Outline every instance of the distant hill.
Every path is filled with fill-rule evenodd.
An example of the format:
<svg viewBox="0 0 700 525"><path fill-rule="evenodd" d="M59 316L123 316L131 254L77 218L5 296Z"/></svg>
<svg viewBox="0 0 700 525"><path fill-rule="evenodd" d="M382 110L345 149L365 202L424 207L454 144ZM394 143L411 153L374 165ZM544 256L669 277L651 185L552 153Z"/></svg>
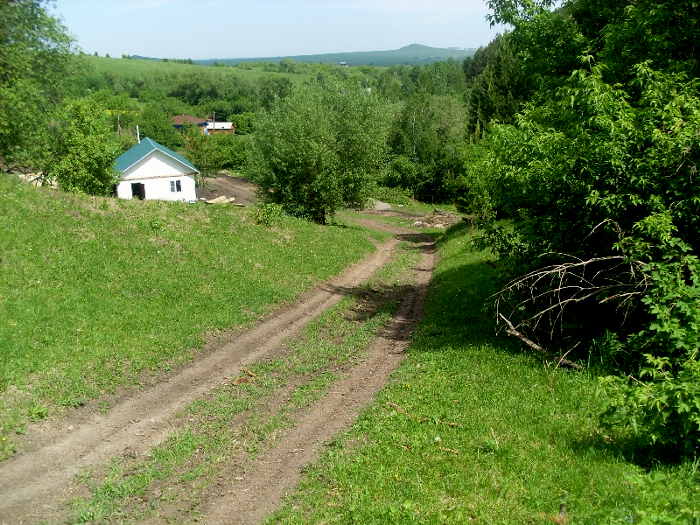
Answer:
<svg viewBox="0 0 700 525"><path fill-rule="evenodd" d="M196 64L211 65L215 63L233 65L248 62L278 62L284 59L291 59L298 62L315 63L330 63L334 64L345 63L352 66L364 65L387 66L404 64L409 65L426 64L449 59L462 60L466 57L473 55L475 49L441 48L436 48L418 44L412 44L396 50L361 52L330 53L324 54L289 56L249 58L224 58L200 60L193 60Z"/></svg>

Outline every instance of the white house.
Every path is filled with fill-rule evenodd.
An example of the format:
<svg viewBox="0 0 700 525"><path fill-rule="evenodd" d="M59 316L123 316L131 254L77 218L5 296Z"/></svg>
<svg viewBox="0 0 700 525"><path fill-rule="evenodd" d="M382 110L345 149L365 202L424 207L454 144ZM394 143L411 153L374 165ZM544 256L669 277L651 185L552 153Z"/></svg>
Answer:
<svg viewBox="0 0 700 525"><path fill-rule="evenodd" d="M235 127L233 122L224 122L208 121L205 130L205 134L209 135L214 134L235 134Z"/></svg>
<svg viewBox="0 0 700 525"><path fill-rule="evenodd" d="M196 198L195 181L194 176L200 172L185 158L149 138L145 138L140 142L116 159L115 167L120 176L117 188L117 196L124 199L159 200L195 202Z"/></svg>

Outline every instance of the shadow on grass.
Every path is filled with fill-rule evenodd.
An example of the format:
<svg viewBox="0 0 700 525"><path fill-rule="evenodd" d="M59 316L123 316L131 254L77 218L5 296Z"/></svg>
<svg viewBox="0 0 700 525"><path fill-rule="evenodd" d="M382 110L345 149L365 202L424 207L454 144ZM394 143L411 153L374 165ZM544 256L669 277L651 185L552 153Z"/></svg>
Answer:
<svg viewBox="0 0 700 525"><path fill-rule="evenodd" d="M436 249L436 244L439 238L440 234L436 233L407 233L403 234L396 234L395 237L398 241L407 242L413 244L409 249L425 252L434 252Z"/></svg>
<svg viewBox="0 0 700 525"><path fill-rule="evenodd" d="M669 446L650 446L633 437L611 436L600 434L579 439L573 440L570 445L572 452L583 453L593 450L600 453L618 458L638 466L648 472L660 466L671 466L683 464L687 459L682 450L677 447Z"/></svg>
<svg viewBox="0 0 700 525"><path fill-rule="evenodd" d="M353 321L364 323L378 315L387 314L395 314L397 305L408 299L417 298L425 289L426 285L393 285L346 287L327 285L322 288L333 293L356 298L356 304L349 312L346 317ZM411 330L404 329L394 330L382 330L382 336L392 341L405 341L410 338ZM402 327L412 325L414 315L404 319L400 319L398 324Z"/></svg>
<svg viewBox="0 0 700 525"><path fill-rule="evenodd" d="M454 226L438 242L445 255L444 269L435 273L427 306L426 319L418 332L424 337L418 337L411 351L427 353L443 351L447 349L487 346L497 355L519 357L522 366L542 367L546 365L541 356L532 352L517 340L504 335L497 335L495 317L490 308L489 297L503 285L503 279L491 257L484 253L476 254L469 238L473 230L467 223ZM593 450L599 455L614 457L637 465L648 470L660 464L677 464L682 462L681 451L670 447L650 447L635 439L615 434L608 435L600 429L599 433L584 435L576 433L568 445L577 455ZM595 388L595 376L603 371L589 370L582 372L587 375L591 388ZM562 373L580 374L567 369L560 369Z"/></svg>

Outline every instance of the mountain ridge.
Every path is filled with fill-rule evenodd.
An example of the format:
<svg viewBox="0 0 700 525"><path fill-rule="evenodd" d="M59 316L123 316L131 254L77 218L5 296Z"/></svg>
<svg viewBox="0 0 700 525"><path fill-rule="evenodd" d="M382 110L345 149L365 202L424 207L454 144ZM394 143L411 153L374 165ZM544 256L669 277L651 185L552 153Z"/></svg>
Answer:
<svg viewBox="0 0 700 525"><path fill-rule="evenodd" d="M194 64L211 65L217 64L232 65L254 62L280 62L287 59L307 63L326 63L345 64L351 66L371 65L378 66L405 65L417 65L452 59L461 60L474 54L475 49L463 49L454 47L444 48L439 48L413 43L394 50L326 53L316 54L245 58L217 58L192 60ZM132 58L159 60L154 58L133 55Z"/></svg>

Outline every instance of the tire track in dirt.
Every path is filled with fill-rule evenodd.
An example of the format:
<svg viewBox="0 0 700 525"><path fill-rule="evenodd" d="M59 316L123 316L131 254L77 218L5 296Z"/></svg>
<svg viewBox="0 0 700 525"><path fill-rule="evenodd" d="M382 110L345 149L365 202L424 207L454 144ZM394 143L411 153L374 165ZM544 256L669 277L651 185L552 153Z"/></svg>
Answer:
<svg viewBox="0 0 700 525"><path fill-rule="evenodd" d="M281 309L252 329L242 333L213 353L196 361L177 374L121 402L104 415L96 414L77 424L72 431L55 436L54 440L29 453L19 455L0 465L0 524L21 524L56 518L62 513L61 502L71 499L75 476L87 468L102 465L125 450L141 455L164 440L173 431L172 421L178 412L232 376L239 374L242 367L282 351L282 342L295 334L309 322L343 298L342 289L357 286L366 280L378 269L389 261L399 240L393 239L379 246L376 252L338 277L304 295L294 305Z"/></svg>
<svg viewBox="0 0 700 525"><path fill-rule="evenodd" d="M298 417L295 427L280 437L275 446L243 466L244 473L233 478L227 489L227 493L214 496L203 506L204 517L200 521L209 524L238 524L245 525L258 523L277 508L284 497L295 488L301 477L303 467L318 459L324 444L353 423L362 409L370 403L378 391L386 384L390 375L403 359L403 353L409 344L410 335L422 315L424 302L428 287L437 258L434 245L426 240L422 243L423 253L420 265L414 269L415 283L413 290L403 298L398 310L389 325L370 347L367 359L349 371L347 375L334 384L326 396Z"/></svg>

